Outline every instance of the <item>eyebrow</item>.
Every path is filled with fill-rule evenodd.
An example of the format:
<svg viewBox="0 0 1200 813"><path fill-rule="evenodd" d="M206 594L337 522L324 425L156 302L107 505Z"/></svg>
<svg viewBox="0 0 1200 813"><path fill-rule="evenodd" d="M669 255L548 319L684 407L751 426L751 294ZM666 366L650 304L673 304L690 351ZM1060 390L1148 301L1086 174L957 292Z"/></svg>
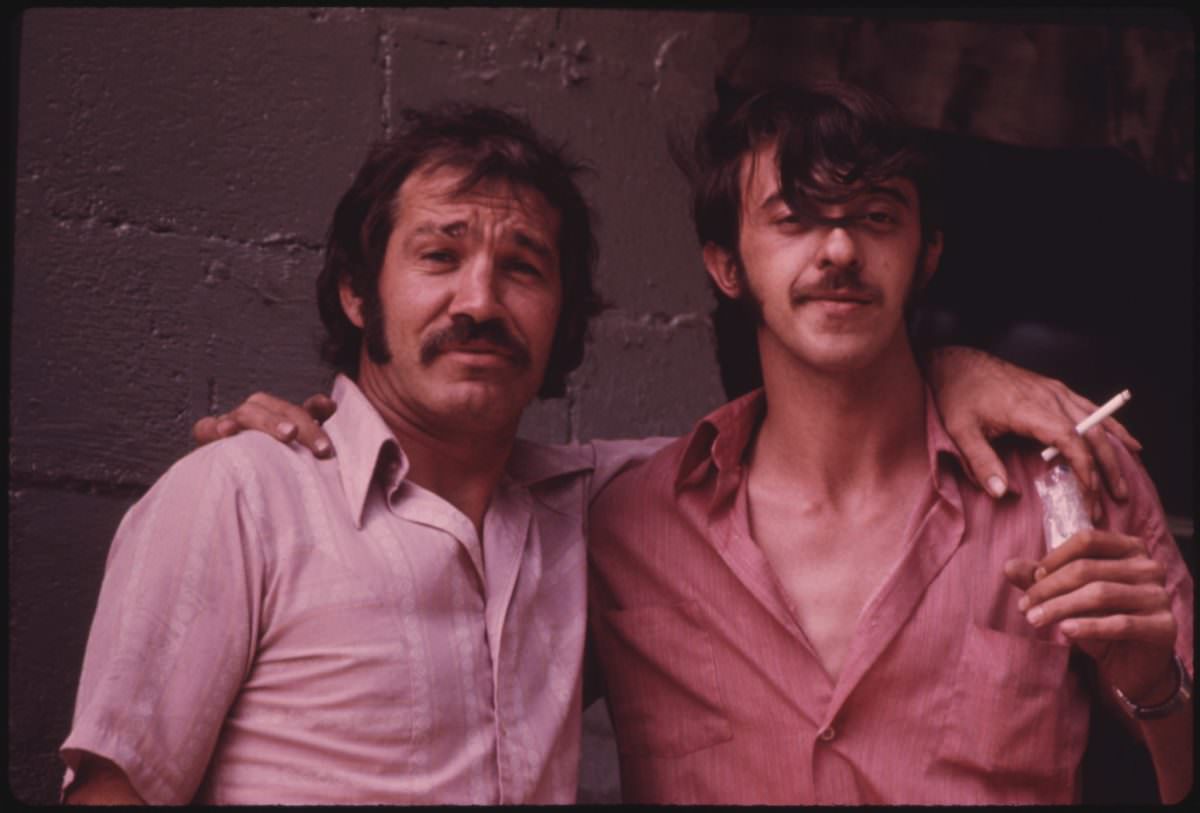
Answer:
<svg viewBox="0 0 1200 813"><path fill-rule="evenodd" d="M904 192L892 186L884 185L873 185L853 195L854 198L878 196L890 198L899 204L908 207L912 207L912 202ZM776 190L763 201L760 208L767 209L779 203L786 203L780 190Z"/></svg>
<svg viewBox="0 0 1200 813"><path fill-rule="evenodd" d="M465 233L468 223L464 220L457 220L441 224L430 222L424 222L414 227L412 234L413 238L435 235L441 235L455 239L459 238ZM524 230L518 228L511 231L514 242L519 246L532 252L548 262L554 262L554 252L546 243Z"/></svg>

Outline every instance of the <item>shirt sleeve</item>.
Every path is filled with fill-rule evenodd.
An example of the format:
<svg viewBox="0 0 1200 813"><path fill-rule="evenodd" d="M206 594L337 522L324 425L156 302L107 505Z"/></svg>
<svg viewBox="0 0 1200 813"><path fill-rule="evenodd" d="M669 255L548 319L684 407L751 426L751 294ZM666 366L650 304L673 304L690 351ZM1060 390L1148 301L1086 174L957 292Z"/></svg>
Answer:
<svg viewBox="0 0 1200 813"><path fill-rule="evenodd" d="M641 439L615 440L591 440L595 455L595 466L591 480L588 498L589 504L596 498L616 475L640 463L677 438L671 437L658 436Z"/></svg>
<svg viewBox="0 0 1200 813"><path fill-rule="evenodd" d="M246 493L217 443L182 459L125 515L111 547L86 649L72 729L59 752L68 766L63 782L64 791L74 779L82 751L111 760L123 770L135 790L150 804L178 804L190 802L203 778L227 712L248 672L257 635L263 574L258 539Z"/></svg>

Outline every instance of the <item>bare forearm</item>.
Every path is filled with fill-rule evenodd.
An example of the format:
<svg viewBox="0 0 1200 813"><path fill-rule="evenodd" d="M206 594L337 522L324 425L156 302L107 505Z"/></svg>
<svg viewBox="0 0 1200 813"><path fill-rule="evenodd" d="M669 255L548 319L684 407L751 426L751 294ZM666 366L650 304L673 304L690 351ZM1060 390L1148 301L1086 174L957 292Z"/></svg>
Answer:
<svg viewBox="0 0 1200 813"><path fill-rule="evenodd" d="M145 802L132 786L124 772L110 761L94 756L83 757L78 772L78 777L64 795L64 803L74 805L145 805Z"/></svg>
<svg viewBox="0 0 1200 813"><path fill-rule="evenodd" d="M1162 801L1169 804L1178 803L1187 796L1192 787L1194 770L1193 719L1193 703L1190 699L1186 705L1163 719L1142 721L1139 728L1152 756Z"/></svg>

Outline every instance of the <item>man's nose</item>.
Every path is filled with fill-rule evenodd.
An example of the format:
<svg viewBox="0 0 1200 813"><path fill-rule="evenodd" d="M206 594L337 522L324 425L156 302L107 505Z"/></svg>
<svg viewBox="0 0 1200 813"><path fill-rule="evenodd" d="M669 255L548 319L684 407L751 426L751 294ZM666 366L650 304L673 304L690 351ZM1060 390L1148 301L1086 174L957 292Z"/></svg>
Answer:
<svg viewBox="0 0 1200 813"><path fill-rule="evenodd" d="M499 315L501 309L497 289L498 277L495 258L481 254L471 258L458 275L457 285L451 305L450 315L468 315L478 322L486 321Z"/></svg>
<svg viewBox="0 0 1200 813"><path fill-rule="evenodd" d="M825 235L820 248L819 263L820 267L843 268L857 266L859 260L857 246L853 236L843 224L833 224Z"/></svg>

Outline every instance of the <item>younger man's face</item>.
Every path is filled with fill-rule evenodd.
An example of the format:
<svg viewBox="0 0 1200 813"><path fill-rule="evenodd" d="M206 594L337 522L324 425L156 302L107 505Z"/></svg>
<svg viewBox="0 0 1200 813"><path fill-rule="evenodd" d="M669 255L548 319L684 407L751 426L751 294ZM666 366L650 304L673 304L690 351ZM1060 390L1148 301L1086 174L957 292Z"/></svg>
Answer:
<svg viewBox="0 0 1200 813"><path fill-rule="evenodd" d="M861 371L891 358L893 353L910 352L905 331L905 306L916 286L922 286L935 269L940 253L940 236L927 246L923 243L918 196L913 182L898 177L859 191L844 203L816 203L804 211L793 211L781 196L775 149L770 145L751 154L742 164L742 206L739 245L741 264L713 245L705 248L705 262L718 285L733 298L751 298L760 312L759 339L765 365L772 355L826 373Z"/></svg>

